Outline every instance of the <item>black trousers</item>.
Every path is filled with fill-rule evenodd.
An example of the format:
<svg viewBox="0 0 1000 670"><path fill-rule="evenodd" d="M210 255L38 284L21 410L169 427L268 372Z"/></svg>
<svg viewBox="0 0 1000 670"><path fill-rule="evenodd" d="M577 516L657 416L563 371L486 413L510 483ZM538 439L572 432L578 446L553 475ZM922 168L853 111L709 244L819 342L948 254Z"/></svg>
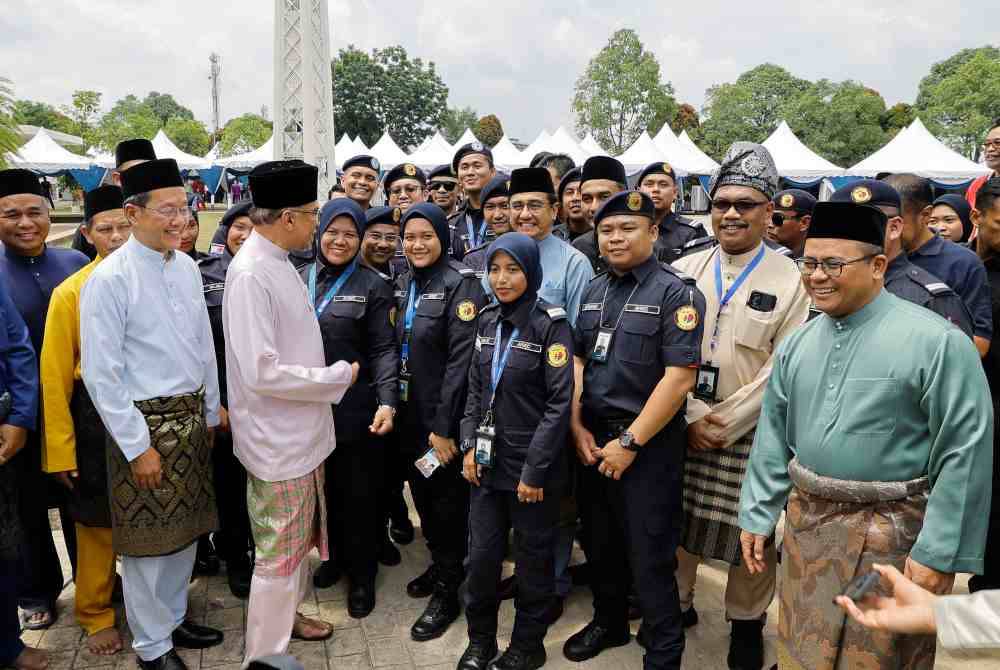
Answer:
<svg viewBox="0 0 1000 670"><path fill-rule="evenodd" d="M385 440L373 436L356 441L338 441L337 447L325 463L325 485L328 504L328 530L334 551L334 558L354 584L368 584L374 581L378 567L378 551L386 533L380 504L384 482L385 466Z"/></svg>
<svg viewBox="0 0 1000 670"><path fill-rule="evenodd" d="M400 447L399 435L400 427L383 438L384 446L384 481L379 502L380 523L384 529L390 519L400 519L408 517L408 509L404 497L403 488L407 478L408 468L412 468L415 458L409 458L409 453L403 454ZM398 420L402 422L402 414Z"/></svg>
<svg viewBox="0 0 1000 670"><path fill-rule="evenodd" d="M514 558L516 562L518 586L515 602L515 620L511 642L512 647L528 652L541 648L548 628L545 613L555 594L554 575L554 548L561 498L557 490L545 490L545 499L539 503L519 503L515 491L496 490L483 487L472 487L470 498L469 527L470 537L467 612L469 638L496 638L499 604L497 591L510 528L514 530Z"/></svg>
<svg viewBox="0 0 1000 670"><path fill-rule="evenodd" d="M216 501L220 529L214 536L214 543L220 559L235 565L243 564L250 565L249 553L253 547L253 543L247 507L247 474L245 468L236 457L233 450L233 440L231 432L216 430L212 456L213 464L213 477L216 494Z"/></svg>
<svg viewBox="0 0 1000 670"><path fill-rule="evenodd" d="M675 575L677 546L682 522L682 489L685 446L681 434L671 435L674 426L669 426L640 450L631 466L618 482L599 473L596 465L582 468L578 500L586 538L596 621L621 635L628 634L628 594L634 580L648 640L644 666L648 670L679 669L685 644ZM587 425L600 446L620 435L622 425Z"/></svg>
<svg viewBox="0 0 1000 670"><path fill-rule="evenodd" d="M14 661L24 649L24 645L20 639L20 622L18 616L18 560L0 558L0 667L12 667Z"/></svg>

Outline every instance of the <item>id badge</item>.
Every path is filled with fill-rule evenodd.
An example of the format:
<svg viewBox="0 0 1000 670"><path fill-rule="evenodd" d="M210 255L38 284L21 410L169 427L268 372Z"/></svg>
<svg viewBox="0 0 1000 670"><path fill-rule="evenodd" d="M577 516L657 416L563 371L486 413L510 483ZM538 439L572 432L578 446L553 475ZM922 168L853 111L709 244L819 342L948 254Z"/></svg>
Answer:
<svg viewBox="0 0 1000 670"><path fill-rule="evenodd" d="M695 398L714 403L717 399L717 394L719 375L719 368L708 363L701 365L698 370L696 386L693 394Z"/></svg>
<svg viewBox="0 0 1000 670"><path fill-rule="evenodd" d="M400 374L399 379L399 398L401 402L408 402L410 377L408 374Z"/></svg>
<svg viewBox="0 0 1000 670"><path fill-rule="evenodd" d="M600 330L597 335L596 341L590 357L593 360L599 362L607 362L611 343L613 331L604 330Z"/></svg>
<svg viewBox="0 0 1000 670"><path fill-rule="evenodd" d="M441 464L434 449L430 448L424 455L414 463L417 468L425 478L430 478L436 470Z"/></svg>
<svg viewBox="0 0 1000 670"><path fill-rule="evenodd" d="M476 436L475 455L475 462L479 465L486 467L492 467L494 459L494 450L493 450L495 434L495 430L493 426L480 426L477 430Z"/></svg>

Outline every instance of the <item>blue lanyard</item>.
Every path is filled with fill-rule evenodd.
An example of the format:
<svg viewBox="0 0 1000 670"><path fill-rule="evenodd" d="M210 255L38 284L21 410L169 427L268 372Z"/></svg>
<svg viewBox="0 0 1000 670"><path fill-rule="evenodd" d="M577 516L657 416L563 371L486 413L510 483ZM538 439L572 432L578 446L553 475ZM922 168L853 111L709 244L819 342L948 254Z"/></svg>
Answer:
<svg viewBox="0 0 1000 670"><path fill-rule="evenodd" d="M501 329L501 322L498 318L496 333L496 337L492 359L491 372L491 387L492 395L490 405L492 409L495 399L496 391L512 347L513 342L517 337L520 331L515 327L501 355L500 346L502 334Z"/></svg>
<svg viewBox="0 0 1000 670"><path fill-rule="evenodd" d="M416 310L419 305L421 296L417 296L415 280L411 280L409 290L408 300L404 318L404 337L402 345L401 357L404 363L408 360L409 354L409 340L412 328Z"/></svg>
<svg viewBox="0 0 1000 670"><path fill-rule="evenodd" d="M355 259L342 273L325 295L320 304L315 307L315 312L318 319L319 317L357 268L357 260ZM311 302L316 305L317 262L310 267L308 284Z"/></svg>
<svg viewBox="0 0 1000 670"><path fill-rule="evenodd" d="M466 214L467 231L469 236L470 249L479 246L480 240L485 238L487 224L484 217L483 223L481 225L477 236L473 228L472 217Z"/></svg>
<svg viewBox="0 0 1000 670"><path fill-rule="evenodd" d="M757 266L765 255L766 247L762 244L761 249L748 265L746 266L723 296L723 285L721 267L721 252L716 255L715 269L716 287L716 291L719 302L719 313L723 310L731 299Z"/></svg>

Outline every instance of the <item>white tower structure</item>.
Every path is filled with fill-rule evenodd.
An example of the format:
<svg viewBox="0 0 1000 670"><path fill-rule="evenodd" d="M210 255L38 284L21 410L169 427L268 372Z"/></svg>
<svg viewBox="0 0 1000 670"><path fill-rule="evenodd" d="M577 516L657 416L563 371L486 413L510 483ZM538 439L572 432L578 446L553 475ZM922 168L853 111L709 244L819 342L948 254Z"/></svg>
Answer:
<svg viewBox="0 0 1000 670"><path fill-rule="evenodd" d="M275 160L300 159L319 167L319 190L324 196L336 178L329 28L327 0L275 0L274 57L274 142Z"/></svg>

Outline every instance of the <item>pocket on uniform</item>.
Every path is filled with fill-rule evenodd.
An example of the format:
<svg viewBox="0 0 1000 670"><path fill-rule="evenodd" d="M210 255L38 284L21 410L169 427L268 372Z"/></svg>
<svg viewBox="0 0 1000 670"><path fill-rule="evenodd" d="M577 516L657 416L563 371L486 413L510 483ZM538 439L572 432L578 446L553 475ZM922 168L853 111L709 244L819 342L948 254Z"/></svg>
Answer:
<svg viewBox="0 0 1000 670"><path fill-rule="evenodd" d="M435 318L440 317L444 312L446 305L445 300L434 300L422 299L416 310L416 315L421 316L425 316Z"/></svg>
<svg viewBox="0 0 1000 670"><path fill-rule="evenodd" d="M353 320L361 319L364 315L366 304L349 301L335 301L330 304L327 310L329 314L337 318L341 318Z"/></svg>
<svg viewBox="0 0 1000 670"><path fill-rule="evenodd" d="M846 379L841 400L841 409L838 424L839 430L846 435L888 435L894 432L897 421L899 386L896 379L888 378Z"/></svg>
<svg viewBox="0 0 1000 670"><path fill-rule="evenodd" d="M626 362L643 365L660 360L657 351L658 341L653 337L657 332L660 326L660 315L633 313L624 313L617 337L623 339L614 349L615 356Z"/></svg>
<svg viewBox="0 0 1000 670"><path fill-rule="evenodd" d="M747 348L767 352L771 352L771 332L773 317L765 318L757 317L752 312L747 314L745 318L741 320L736 333L736 343Z"/></svg>

